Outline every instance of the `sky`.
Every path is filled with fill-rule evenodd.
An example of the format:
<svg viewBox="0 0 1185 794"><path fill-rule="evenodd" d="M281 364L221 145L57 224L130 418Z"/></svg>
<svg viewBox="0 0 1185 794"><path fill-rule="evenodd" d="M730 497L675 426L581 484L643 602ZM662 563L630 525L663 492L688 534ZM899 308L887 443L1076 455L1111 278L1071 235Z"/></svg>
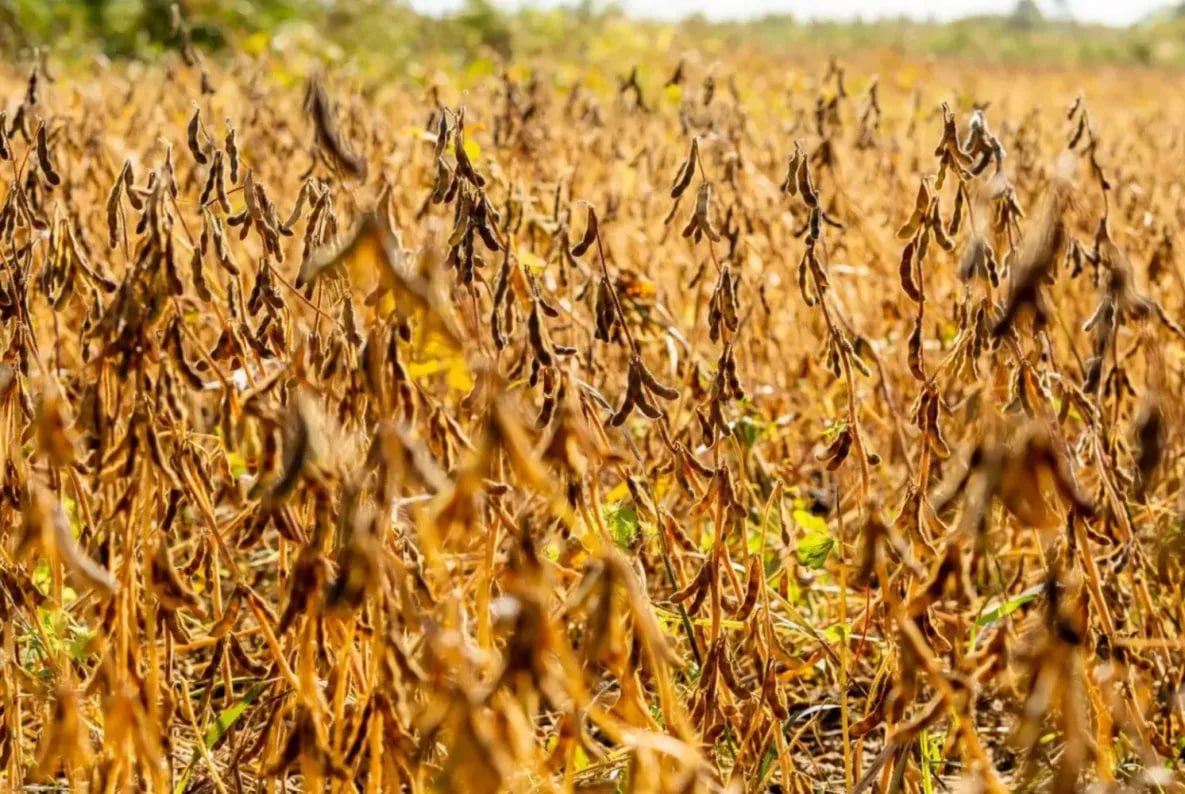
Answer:
<svg viewBox="0 0 1185 794"><path fill-rule="evenodd" d="M789 13L800 19L833 19L844 20L902 16L943 20L984 13L1006 13L1016 5L1008 0L943 0L937 4L932 0L827 0L823 2L805 0L621 0L619 4L633 15L659 19L676 19L694 13L702 13L713 19L745 18L770 13ZM1071 14L1076 20L1126 26L1167 5L1168 0L1065 0ZM412 0L411 5L418 10L431 13L456 9L463 0ZM550 6L571 4L562 0L494 0L498 5L511 8L525 5ZM1049 14L1057 12L1054 0L1038 0L1038 5Z"/></svg>

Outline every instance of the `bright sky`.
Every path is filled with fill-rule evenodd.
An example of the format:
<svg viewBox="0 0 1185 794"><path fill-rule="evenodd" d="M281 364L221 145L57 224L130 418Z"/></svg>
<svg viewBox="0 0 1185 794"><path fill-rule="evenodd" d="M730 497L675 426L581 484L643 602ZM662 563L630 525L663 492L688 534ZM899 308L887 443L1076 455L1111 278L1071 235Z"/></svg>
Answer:
<svg viewBox="0 0 1185 794"><path fill-rule="evenodd" d="M983 13L1007 13L1016 4L1007 0L943 0L937 3L932 0L828 0L824 2L805 2L801 0L621 0L620 5L636 16L673 20L694 13L702 13L711 18L745 18L774 12L791 14L800 19L844 19L904 16L942 20ZM1118 25L1127 25L1138 21L1150 13L1169 4L1169 0L1066 0L1065 4L1076 20ZM422 12L437 13L461 7L462 0L411 0L411 5ZM516 7L524 5L552 6L572 4L561 0L494 0L503 7ZM1054 14L1058 11L1054 0L1038 0L1038 5L1047 13Z"/></svg>

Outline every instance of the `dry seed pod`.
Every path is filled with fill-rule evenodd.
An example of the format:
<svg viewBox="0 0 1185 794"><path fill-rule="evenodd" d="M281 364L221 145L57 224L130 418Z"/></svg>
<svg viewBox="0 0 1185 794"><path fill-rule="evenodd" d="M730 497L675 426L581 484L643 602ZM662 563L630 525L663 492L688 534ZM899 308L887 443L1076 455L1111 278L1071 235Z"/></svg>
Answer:
<svg viewBox="0 0 1185 794"><path fill-rule="evenodd" d="M700 568L692 579L685 586L674 593L670 596L670 600L676 603L680 603L689 599L707 588L710 582L713 566L706 561Z"/></svg>
<svg viewBox="0 0 1185 794"><path fill-rule="evenodd" d="M636 395L634 405L645 417L653 420L657 420L666 414L650 400L648 393L644 390L639 390Z"/></svg>
<svg viewBox="0 0 1185 794"><path fill-rule="evenodd" d="M571 250L571 254L575 257L583 256L589 249L599 233L598 222L596 214L592 206L588 204L588 217L586 229L581 239Z"/></svg>
<svg viewBox="0 0 1185 794"><path fill-rule="evenodd" d="M834 471L840 466L849 454L852 442L852 435L850 429L845 426L836 436L822 455L817 459L827 462L827 470Z"/></svg>
<svg viewBox="0 0 1185 794"><path fill-rule="evenodd" d="M803 260L806 264L811 274L817 293L821 295L828 289L830 285L827 273L815 252L815 246L812 244L808 244L805 250Z"/></svg>
<svg viewBox="0 0 1185 794"><path fill-rule="evenodd" d="M197 596L183 581L173 565L167 545L162 541L158 546L151 565L151 589L163 608L169 611L184 609L191 611L197 618L205 618L205 613Z"/></svg>
<svg viewBox="0 0 1185 794"><path fill-rule="evenodd" d="M943 250L949 252L953 250L955 246L954 240L947 235L939 213L939 204L937 198L932 204L928 222L931 230Z"/></svg>
<svg viewBox="0 0 1185 794"><path fill-rule="evenodd" d="M796 177L798 191L801 195L805 204L810 208L814 208L818 206L818 197L812 182L808 159L805 155L799 158Z"/></svg>
<svg viewBox="0 0 1185 794"><path fill-rule="evenodd" d="M733 659L725 644L721 641L719 656L716 669L720 677L731 692L738 698L747 699L751 693L748 687L743 685L733 665Z"/></svg>
<svg viewBox="0 0 1185 794"><path fill-rule="evenodd" d="M134 182L134 171L129 160L128 160L124 174L124 185L123 190L124 194L135 211L142 212L145 206L144 200L149 194L153 182L152 181L153 174L150 174L149 181L149 189L143 190L135 187Z"/></svg>
<svg viewBox="0 0 1185 794"><path fill-rule="evenodd" d="M208 165L209 159L202 149L199 139L199 132L201 129L200 107L194 102L194 112L187 126L187 144L190 151L196 162L201 165Z"/></svg>
<svg viewBox="0 0 1185 794"><path fill-rule="evenodd" d="M748 568L746 589L744 599L734 615L737 620L746 621L752 613L757 601L761 586L764 582L764 576L761 557L758 553L751 556ZM735 688L730 685L730 689Z"/></svg>
<svg viewBox="0 0 1185 794"><path fill-rule="evenodd" d="M66 411L65 400L55 391L44 394L38 406L36 421L38 448L53 466L71 466L76 460L75 444Z"/></svg>
<svg viewBox="0 0 1185 794"><path fill-rule="evenodd" d="M798 174L799 162L801 155L801 150L796 143L795 149L788 161L786 176L781 186L781 191L792 196L797 195L798 191Z"/></svg>
<svg viewBox="0 0 1185 794"><path fill-rule="evenodd" d="M206 181L199 197L199 205L205 207L210 201L211 197L214 193L219 172L222 165L222 152L219 150L215 150L213 164L208 172Z"/></svg>
<svg viewBox="0 0 1185 794"><path fill-rule="evenodd" d="M60 561L79 587L92 587L107 596L114 595L118 588L117 582L105 568L86 555L75 540L70 523L58 499L43 486L31 484L28 502L25 509L22 550L32 543L39 543L46 553Z"/></svg>
<svg viewBox="0 0 1185 794"><path fill-rule="evenodd" d="M762 690L762 698L769 707L776 719L783 721L789 717L789 712L784 698L777 684L777 679L773 671L773 661L767 663Z"/></svg>
<svg viewBox="0 0 1185 794"><path fill-rule="evenodd" d="M797 275L797 279L801 294L808 307L813 307L817 302L817 297L814 291L808 285L808 274L810 270L807 261L806 255L800 260Z"/></svg>
<svg viewBox="0 0 1185 794"><path fill-rule="evenodd" d="M1071 150L1075 149L1086 131L1086 115L1083 114L1078 117L1077 125L1067 144L1067 148Z"/></svg>
<svg viewBox="0 0 1185 794"><path fill-rule="evenodd" d="M364 158L348 149L343 140L339 129L332 116L329 97L326 93L320 77L315 76L310 79L308 90L308 108L314 122L317 143L342 172L359 179L365 180L367 173L367 164Z"/></svg>
<svg viewBox="0 0 1185 794"><path fill-rule="evenodd" d="M232 210L226 190L225 179L225 168L223 155L221 150L215 150L215 157L214 166L212 170L212 177L214 181L215 194L220 208L225 214L230 214Z"/></svg>
<svg viewBox="0 0 1185 794"><path fill-rule="evenodd" d="M287 219L280 226L280 232L290 237L293 233L292 228L299 219L303 211L304 205L313 191L312 184L309 180L305 180L302 184L292 211Z"/></svg>
<svg viewBox="0 0 1185 794"><path fill-rule="evenodd" d="M942 434L939 418L940 398L935 390L930 395L926 410L926 430L928 443L936 456L941 459L947 458L951 455L949 446Z"/></svg>
<svg viewBox="0 0 1185 794"><path fill-rule="evenodd" d="M1165 450L1166 435L1160 398L1155 392L1149 392L1142 403L1134 423L1136 478L1137 492L1142 495L1147 491L1154 473L1164 456Z"/></svg>
<svg viewBox="0 0 1185 794"><path fill-rule="evenodd" d="M664 88L668 88L672 86L678 86L682 85L684 77L684 60L680 59L674 71L669 79L664 84Z"/></svg>
<svg viewBox="0 0 1185 794"><path fill-rule="evenodd" d="M430 196L430 201L435 204L439 204L445 201L446 197L455 183L455 179L452 170L450 169L442 156L438 156L436 161L437 171L433 190Z"/></svg>
<svg viewBox="0 0 1185 794"><path fill-rule="evenodd" d="M119 286L108 277L91 267L83 250L75 230L75 224L71 223L68 227L68 238L75 264L82 270L87 279L96 284L106 293L114 293Z"/></svg>
<svg viewBox="0 0 1185 794"><path fill-rule="evenodd" d="M44 121L39 124L36 137L36 150L39 166L47 181L52 186L57 186L61 184L61 178L54 168L49 156L46 126Z"/></svg>
<svg viewBox="0 0 1185 794"><path fill-rule="evenodd" d="M263 225L263 218L259 192L254 181L252 168L248 168L244 179L243 194L245 201L245 208L252 223Z"/></svg>
<svg viewBox="0 0 1185 794"><path fill-rule="evenodd" d="M602 277L598 284L595 296L595 306L594 310L596 322L595 339L608 343L614 338L618 320L616 308L613 298L612 291L613 287L608 280Z"/></svg>
<svg viewBox="0 0 1185 794"><path fill-rule="evenodd" d="M382 546L366 531L355 530L349 544L343 549L339 562L337 576L326 591L326 613L343 615L361 608L367 594L375 587L379 580L379 563Z"/></svg>
<svg viewBox="0 0 1185 794"><path fill-rule="evenodd" d="M906 240L914 236L926 218L931 204L931 195L929 186L927 181L924 179L920 182L915 201L915 207L909 220L898 230L897 235L899 239Z"/></svg>
<svg viewBox="0 0 1185 794"><path fill-rule="evenodd" d="M660 383L646 367L639 357L633 356L630 363L631 367L637 367L641 381L647 390L667 400L675 400L679 395L678 390Z"/></svg>
<svg viewBox="0 0 1185 794"><path fill-rule="evenodd" d="M688 156L677 175L674 183L670 192L671 198L676 199L680 198L690 184L694 175L695 170L695 166L698 160L698 138L693 138Z"/></svg>
<svg viewBox="0 0 1185 794"><path fill-rule="evenodd" d="M908 343L908 363L911 374L919 381L924 382L926 379L924 371L922 353L922 315L920 311L916 318Z"/></svg>
<svg viewBox="0 0 1185 794"><path fill-rule="evenodd" d="M276 629L277 635L283 636L301 614L307 615L313 611L313 603L329 578L332 569L329 561L315 547L306 545L301 550L294 564L285 606L279 618Z"/></svg>
<svg viewBox="0 0 1185 794"><path fill-rule="evenodd" d="M625 422L633 408L638 404L639 399L643 399L640 370L636 367L630 366L628 371L626 391L621 405L608 421L611 427L619 427Z"/></svg>
<svg viewBox="0 0 1185 794"><path fill-rule="evenodd" d="M16 131L20 131L27 142L31 139L28 129L28 115L26 112L26 104L22 103L18 107L8 131L8 136L12 137Z"/></svg>
<svg viewBox="0 0 1185 794"><path fill-rule="evenodd" d="M465 145L464 114L463 108L458 117L457 125L454 129L454 155L456 159L457 173L477 188L485 187L485 179L475 170L469 157L468 151Z"/></svg>
<svg viewBox="0 0 1185 794"><path fill-rule="evenodd" d="M434 144L434 157L439 160L445 152L449 134L447 114L441 112L438 119L437 128Z"/></svg>
<svg viewBox="0 0 1185 794"><path fill-rule="evenodd" d="M955 201L951 217L947 231L948 236L953 237L957 234L961 227L962 219L964 210L966 190L963 184L960 181L956 194Z"/></svg>
<svg viewBox="0 0 1185 794"><path fill-rule="evenodd" d="M239 165L240 163L237 142L236 131L230 127L230 118L226 119L228 131L225 137L224 145L229 163L231 182L237 184L239 177Z"/></svg>
<svg viewBox="0 0 1185 794"><path fill-rule="evenodd" d="M712 242L718 242L721 238L717 230L713 227L710 217L710 211L712 192L711 183L705 182L697 190L696 206L692 221L684 231L684 237L690 236L691 231L697 232L698 240L698 232L703 232Z"/></svg>
<svg viewBox="0 0 1185 794"><path fill-rule="evenodd" d="M179 189L176 180L175 170L172 158L172 153L173 149L170 143L165 150L165 160L164 169L165 183L171 196L175 199L178 195Z"/></svg>

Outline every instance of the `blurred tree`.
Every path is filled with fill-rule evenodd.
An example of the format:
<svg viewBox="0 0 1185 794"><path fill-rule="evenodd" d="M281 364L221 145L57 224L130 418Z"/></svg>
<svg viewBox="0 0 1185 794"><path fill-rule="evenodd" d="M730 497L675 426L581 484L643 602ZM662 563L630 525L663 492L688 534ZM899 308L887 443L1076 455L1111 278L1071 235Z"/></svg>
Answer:
<svg viewBox="0 0 1185 794"><path fill-rule="evenodd" d="M1029 29L1037 27L1044 21L1044 16L1034 0L1019 0L1008 19L1010 26L1019 29Z"/></svg>
<svg viewBox="0 0 1185 794"><path fill-rule="evenodd" d="M6 52L14 52L21 47L19 21L14 7L9 2L0 2L0 46Z"/></svg>
<svg viewBox="0 0 1185 794"><path fill-rule="evenodd" d="M110 0L82 0L84 22L89 32L101 39L105 39L107 34L107 7Z"/></svg>
<svg viewBox="0 0 1185 794"><path fill-rule="evenodd" d="M170 7L175 0L141 0L142 8L140 15L140 30L151 45L164 45L173 39L174 35L172 29ZM188 19L190 15L187 3L182 0L176 0L183 16Z"/></svg>
<svg viewBox="0 0 1185 794"><path fill-rule="evenodd" d="M470 35L473 44L488 47L504 58L509 58L512 52L512 32L504 16L490 0L466 0L462 10L458 16L458 21Z"/></svg>

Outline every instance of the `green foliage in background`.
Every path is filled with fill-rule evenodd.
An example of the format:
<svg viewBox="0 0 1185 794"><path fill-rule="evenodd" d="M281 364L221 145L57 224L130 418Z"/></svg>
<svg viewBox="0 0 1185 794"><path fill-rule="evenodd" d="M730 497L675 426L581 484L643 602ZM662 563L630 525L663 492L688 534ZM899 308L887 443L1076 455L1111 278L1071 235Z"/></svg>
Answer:
<svg viewBox="0 0 1185 794"><path fill-rule="evenodd" d="M417 14L402 0L178 0L200 50L213 54L232 48L252 53L267 47L288 51L294 47L327 61L349 60L390 72L401 67L422 68L425 53L463 63L559 54L573 62L611 46L618 57L642 59L657 40L710 53L740 46L801 53L805 56L879 50L902 56L932 55L988 63L1185 65L1185 5L1170 6L1137 26L1119 29L1044 17L1031 0L1020 0L1010 13L939 24L900 19L869 22L800 22L788 15L771 15L755 20L721 23L694 16L676 25L627 20L619 7L596 0L582 0L565 9L502 11L490 0L467 0L459 11L438 18ZM171 0L0 0L0 43L10 60L22 57L39 45L64 60L100 54L113 58L151 58L176 45L169 14Z"/></svg>

